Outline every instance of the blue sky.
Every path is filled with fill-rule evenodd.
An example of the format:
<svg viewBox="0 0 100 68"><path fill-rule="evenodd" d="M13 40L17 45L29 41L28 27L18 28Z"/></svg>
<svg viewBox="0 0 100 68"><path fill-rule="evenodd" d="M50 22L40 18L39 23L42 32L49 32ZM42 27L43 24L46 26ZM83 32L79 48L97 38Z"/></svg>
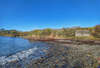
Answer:
<svg viewBox="0 0 100 68"><path fill-rule="evenodd" d="M0 28L11 29L15 29L23 31L26 31L35 29L52 28L59 28L66 27L79 26L84 27L93 26L97 24L100 24L100 0L0 0Z"/></svg>

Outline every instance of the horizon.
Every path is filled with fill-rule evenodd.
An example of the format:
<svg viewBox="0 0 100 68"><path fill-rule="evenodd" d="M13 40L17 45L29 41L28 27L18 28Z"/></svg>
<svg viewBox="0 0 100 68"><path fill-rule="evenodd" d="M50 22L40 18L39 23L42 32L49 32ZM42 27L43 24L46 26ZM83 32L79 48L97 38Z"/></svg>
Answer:
<svg viewBox="0 0 100 68"><path fill-rule="evenodd" d="M21 31L29 31L37 29L41 29L50 28L57 29L65 27L65 28L70 27L78 26L83 27L92 27L96 25L100 24L100 0L47 0L49 1L45 0L40 1L42 0L8 0L10 1L4 0L0 0L0 28L9 29L7 30L13 29Z"/></svg>
<svg viewBox="0 0 100 68"><path fill-rule="evenodd" d="M49 27L45 28L39 28L28 30L24 30L26 31L22 30L12 29L0 28L0 29L9 30L14 30L24 32L28 32L36 30L41 30L48 29L52 29L56 30L57 28L57 30L65 28L78 28L76 27L85 28L89 28L97 26L96 25L92 26L86 26L88 27L82 26L84 27L80 26L82 27L78 26L65 27L53 28L47 28ZM96 24L99 25L100 25L100 24Z"/></svg>

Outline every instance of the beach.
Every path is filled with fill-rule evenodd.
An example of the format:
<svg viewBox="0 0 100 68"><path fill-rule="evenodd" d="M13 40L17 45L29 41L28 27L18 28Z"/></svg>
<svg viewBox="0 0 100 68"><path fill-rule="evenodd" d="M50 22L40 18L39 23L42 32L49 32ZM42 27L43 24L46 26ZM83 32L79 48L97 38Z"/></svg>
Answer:
<svg viewBox="0 0 100 68"><path fill-rule="evenodd" d="M47 56L45 57L47 58L41 58L38 62L37 60L36 65L40 66L40 68L97 68L99 66L99 62L100 62L98 59L100 56L100 47L99 45L95 45L94 47L94 45L84 44L80 45L70 44L55 44L50 50Z"/></svg>
<svg viewBox="0 0 100 68"><path fill-rule="evenodd" d="M99 62L100 52L100 45L95 44L91 45L87 44L67 44L51 42L46 42L49 43L51 45L49 49L45 51L46 50L44 50L46 53L46 55L39 57L41 58L35 59L31 59L28 63L28 61L26 62L27 59L22 59L24 60L13 62L9 62L11 63L4 65L6 66L0 67L0 68L4 68L2 67L9 68L97 68L99 65L100 60ZM27 63L22 63L25 62Z"/></svg>

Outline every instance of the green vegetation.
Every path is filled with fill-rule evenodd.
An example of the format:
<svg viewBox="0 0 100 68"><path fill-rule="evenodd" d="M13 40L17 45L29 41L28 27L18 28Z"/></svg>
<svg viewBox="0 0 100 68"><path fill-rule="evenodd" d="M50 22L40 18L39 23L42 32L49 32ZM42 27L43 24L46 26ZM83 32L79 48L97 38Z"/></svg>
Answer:
<svg viewBox="0 0 100 68"><path fill-rule="evenodd" d="M96 25L94 28L93 36L97 38L100 38L100 25Z"/></svg>
<svg viewBox="0 0 100 68"><path fill-rule="evenodd" d="M82 39L83 38L87 38L85 37L77 37L75 36L75 32L78 30L88 30L90 33L90 37L89 35L88 39L99 39L100 37L100 25L95 25L97 26L84 28L80 27L75 27L69 28L55 29L50 29L50 28L39 30L39 29L28 32L23 32L15 30L10 30L0 29L0 35L3 36L20 37L19 36L23 37L27 37L25 38L30 37L43 39L47 38L54 39L69 39L69 38L73 39L78 38Z"/></svg>
<svg viewBox="0 0 100 68"><path fill-rule="evenodd" d="M0 36L8 36L13 37L22 36L23 34L23 32L21 32L14 30L10 30L0 29Z"/></svg>

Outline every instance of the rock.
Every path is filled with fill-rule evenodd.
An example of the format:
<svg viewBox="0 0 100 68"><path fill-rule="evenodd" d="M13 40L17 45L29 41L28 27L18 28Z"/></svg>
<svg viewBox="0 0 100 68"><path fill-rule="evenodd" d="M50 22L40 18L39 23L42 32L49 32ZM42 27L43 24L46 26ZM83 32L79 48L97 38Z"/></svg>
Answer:
<svg viewBox="0 0 100 68"><path fill-rule="evenodd" d="M0 56L0 65L3 65L7 63L6 58L6 56L2 56L1 58Z"/></svg>

